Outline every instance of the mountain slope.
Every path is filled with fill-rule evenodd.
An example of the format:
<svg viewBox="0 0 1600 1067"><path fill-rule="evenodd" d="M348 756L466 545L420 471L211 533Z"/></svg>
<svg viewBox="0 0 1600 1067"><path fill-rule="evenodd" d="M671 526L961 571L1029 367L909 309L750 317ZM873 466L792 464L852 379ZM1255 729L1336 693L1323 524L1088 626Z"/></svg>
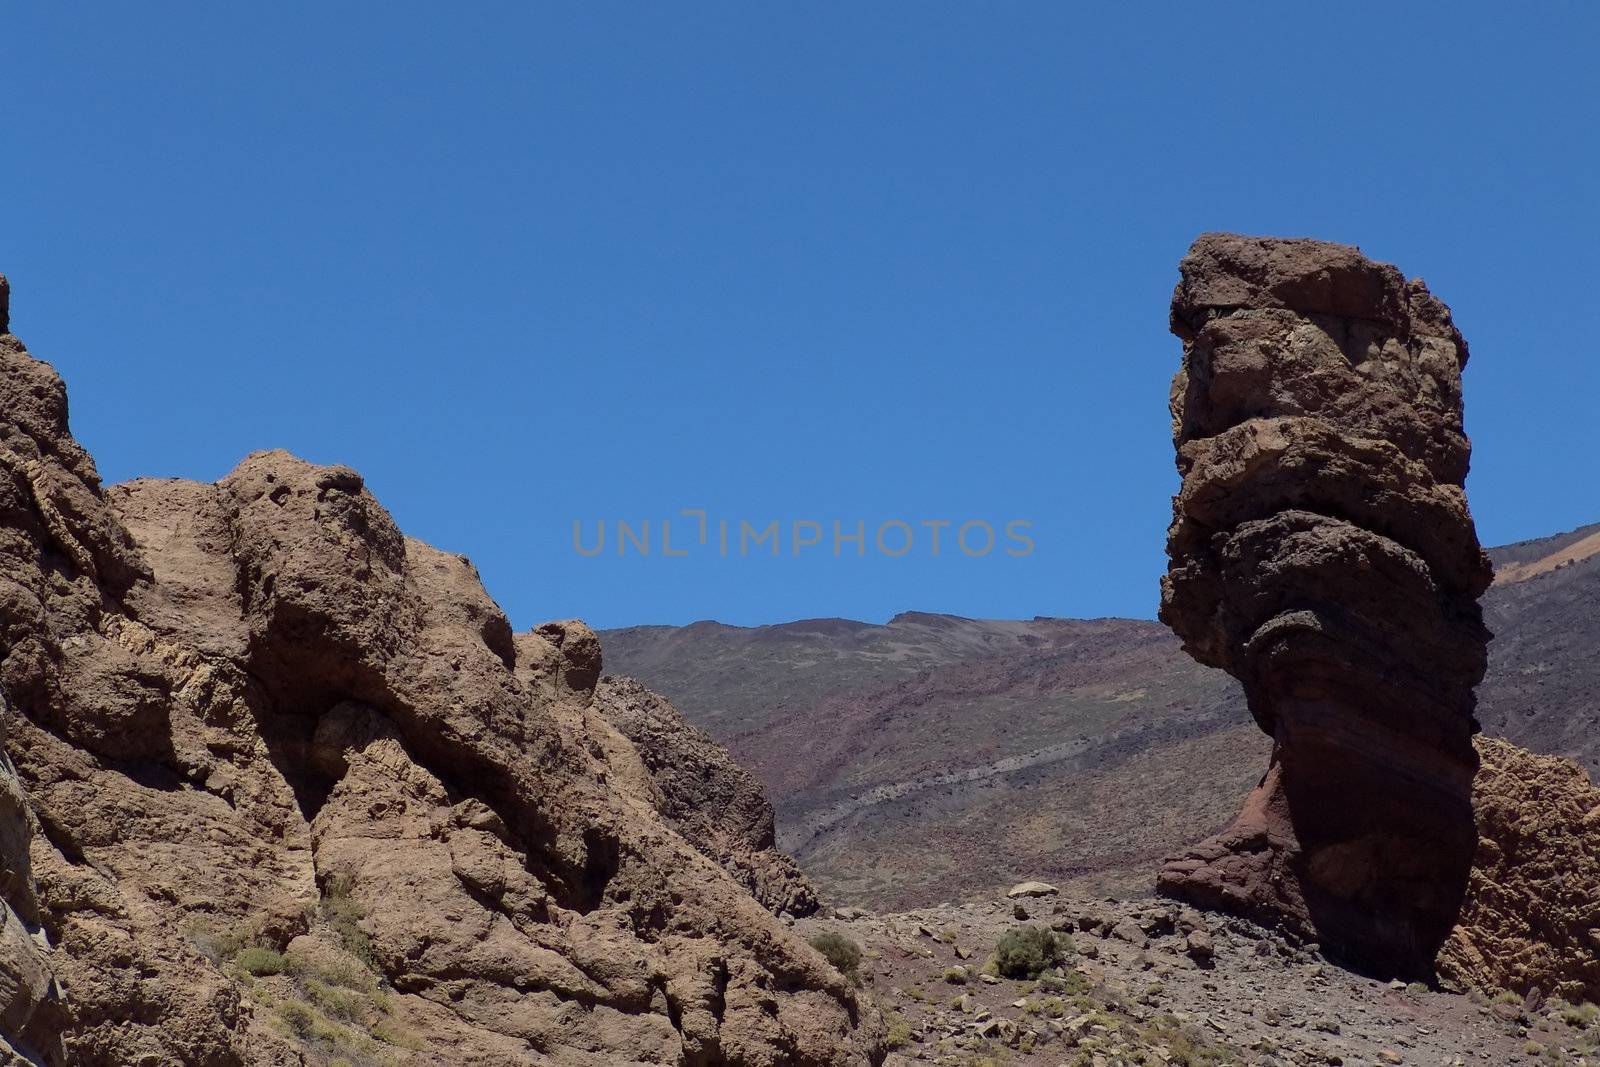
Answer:
<svg viewBox="0 0 1600 1067"><path fill-rule="evenodd" d="M705 621L684 627L634 627L605 633L608 667L636 677L664 694L763 780L777 809L779 840L831 898L884 907L917 907L1038 876L1088 889L1146 890L1161 857L1224 823L1264 765L1269 742L1252 724L1238 687L1222 673L1196 666L1163 625L1136 619L983 621L909 612L881 626L833 619L743 629ZM1490 550L1500 578L1482 600L1494 640L1478 713L1485 730L1539 752L1571 756L1595 773L1600 764L1600 610L1600 524L1562 535Z"/></svg>
<svg viewBox="0 0 1600 1067"><path fill-rule="evenodd" d="M1600 773L1600 617L1600 523L1565 534L1491 550L1498 578L1483 600L1485 620L1493 633L1488 673L1479 690L1479 718L1486 733L1501 736L1533 751L1576 758L1593 776Z"/></svg>

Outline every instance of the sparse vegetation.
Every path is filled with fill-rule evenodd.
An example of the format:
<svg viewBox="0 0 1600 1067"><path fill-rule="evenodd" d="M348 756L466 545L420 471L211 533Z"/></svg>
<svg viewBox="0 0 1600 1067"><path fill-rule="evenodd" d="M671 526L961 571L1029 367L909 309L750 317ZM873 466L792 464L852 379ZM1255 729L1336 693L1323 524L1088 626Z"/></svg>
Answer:
<svg viewBox="0 0 1600 1067"><path fill-rule="evenodd" d="M388 1067L395 1062L393 1049L421 1050L424 1043L391 1016L391 997L375 973L371 942L356 924L364 913L351 896L349 880L331 879L317 908L306 916L314 926L319 923L340 949L325 942L320 950L285 952L257 941L256 927L244 924L235 929L209 925L191 927L186 933L198 949L243 984L250 999L269 1012L284 1033L309 1047L326 1067Z"/></svg>
<svg viewBox="0 0 1600 1067"><path fill-rule="evenodd" d="M1065 946L1054 932L1045 927L1027 926L1006 931L997 942L993 960L994 968L999 976L1014 979L1036 979L1046 970L1055 966L1067 958L1070 941Z"/></svg>
<svg viewBox="0 0 1600 1067"><path fill-rule="evenodd" d="M252 945L241 948L235 954L233 958L234 965L242 972L257 977L277 975L285 973L289 968L289 963L284 955L270 948Z"/></svg>
<svg viewBox="0 0 1600 1067"><path fill-rule="evenodd" d="M817 935L811 939L810 944L837 970L853 981L859 982L859 967L862 955L859 945L851 939L834 931L827 931Z"/></svg>
<svg viewBox="0 0 1600 1067"><path fill-rule="evenodd" d="M303 1040L311 1037L315 1029L316 1013L305 1003L293 1000L286 1000L276 1005L276 1014L290 1032Z"/></svg>
<svg viewBox="0 0 1600 1067"><path fill-rule="evenodd" d="M303 987L310 1000L321 1011L332 1018L347 1021L356 1020L368 1001L354 990L329 984L315 978L308 978L303 983Z"/></svg>
<svg viewBox="0 0 1600 1067"><path fill-rule="evenodd" d="M370 969L377 970L370 937L357 925L365 915L364 910L352 895L353 881L346 875L335 875L325 884L319 907L320 916L335 933L343 947Z"/></svg>
<svg viewBox="0 0 1600 1067"><path fill-rule="evenodd" d="M1090 987L1089 981L1081 974L1075 970L1067 969L1043 974L1038 979L1038 988L1045 993L1068 995L1078 995L1087 992Z"/></svg>
<svg viewBox="0 0 1600 1067"><path fill-rule="evenodd" d="M969 978L967 969L963 967L958 966L945 969L943 973L943 978L946 983L957 985L963 985L967 983Z"/></svg>
<svg viewBox="0 0 1600 1067"><path fill-rule="evenodd" d="M214 964L221 964L231 959L250 942L242 929L222 925L214 921L193 920L186 926L185 932L189 940L204 957Z"/></svg>
<svg viewBox="0 0 1600 1067"><path fill-rule="evenodd" d="M902 1048L910 1044L913 1031L912 1026L904 1016L898 1012L888 1011L885 1017L887 1028L885 1043L886 1047L891 1050Z"/></svg>
<svg viewBox="0 0 1600 1067"><path fill-rule="evenodd" d="M424 1048L424 1043L413 1034L392 1020L381 1020L370 1029L373 1038L388 1045L398 1048L415 1051Z"/></svg>

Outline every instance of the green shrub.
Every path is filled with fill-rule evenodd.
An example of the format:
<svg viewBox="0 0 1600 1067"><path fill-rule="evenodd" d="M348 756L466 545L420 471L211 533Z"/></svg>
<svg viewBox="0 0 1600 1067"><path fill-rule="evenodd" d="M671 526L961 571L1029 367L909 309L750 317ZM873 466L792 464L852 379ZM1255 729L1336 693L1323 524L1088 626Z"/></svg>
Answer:
<svg viewBox="0 0 1600 1067"><path fill-rule="evenodd" d="M884 1043L888 1049L893 1050L905 1047L911 1043L912 1027L903 1015L895 1011L886 1012L887 1031Z"/></svg>
<svg viewBox="0 0 1600 1067"><path fill-rule="evenodd" d="M391 1020L379 1020L371 1029L371 1035L378 1041L394 1047L418 1052L425 1047L424 1043L408 1030Z"/></svg>
<svg viewBox="0 0 1600 1067"><path fill-rule="evenodd" d="M1565 1004L1560 1008L1560 1017L1568 1026L1579 1029L1585 1029L1593 1025L1600 1017L1600 1009L1591 1003L1586 1002L1580 1005Z"/></svg>
<svg viewBox="0 0 1600 1067"><path fill-rule="evenodd" d="M272 949L258 946L248 946L238 950L234 957L234 963L240 970L257 977L283 974L289 968L288 961L282 954Z"/></svg>
<svg viewBox="0 0 1600 1067"><path fill-rule="evenodd" d="M292 1034L303 1039L310 1038L317 1028L317 1018L315 1012L308 1006L298 1001L285 1001L276 1006L276 1013Z"/></svg>
<svg viewBox="0 0 1600 1067"><path fill-rule="evenodd" d="M330 985L338 986L364 994L375 999L380 995L380 986L373 973L357 960L334 957L325 953L310 954L291 951L287 956L290 970L294 973L317 979Z"/></svg>
<svg viewBox="0 0 1600 1067"><path fill-rule="evenodd" d="M347 875L336 875L328 880L324 887L319 909L322 918L332 928L345 950L358 959L370 969L376 970L375 958L370 938L357 924L365 915L364 909L352 896L353 882Z"/></svg>
<svg viewBox="0 0 1600 1067"><path fill-rule="evenodd" d="M827 931L817 935L810 940L810 944L836 969L853 980L858 978L859 965L862 955L859 945L848 937L833 931Z"/></svg>
<svg viewBox="0 0 1600 1067"><path fill-rule="evenodd" d="M1055 933L1046 927L1026 926L1005 931L997 943L993 961L997 972L1000 976L1013 979L1034 979L1064 960L1066 954Z"/></svg>
<svg viewBox="0 0 1600 1067"><path fill-rule="evenodd" d="M306 994L316 1007L331 1018L346 1020L352 1020L358 1017L365 998L352 990L328 984L316 978L308 978L303 983Z"/></svg>
<svg viewBox="0 0 1600 1067"><path fill-rule="evenodd" d="M213 921L195 920L186 925L185 931L190 941L202 955L214 964L219 964L235 956L250 940L242 928L224 926Z"/></svg>

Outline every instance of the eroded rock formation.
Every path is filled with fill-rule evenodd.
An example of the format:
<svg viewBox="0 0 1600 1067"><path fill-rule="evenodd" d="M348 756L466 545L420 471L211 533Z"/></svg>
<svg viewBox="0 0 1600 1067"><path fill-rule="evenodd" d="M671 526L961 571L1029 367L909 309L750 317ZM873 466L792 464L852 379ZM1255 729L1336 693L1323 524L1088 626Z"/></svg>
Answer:
<svg viewBox="0 0 1600 1067"><path fill-rule="evenodd" d="M776 848L774 810L759 782L704 732L689 724L669 701L630 677L602 677L595 693L595 707L606 720L631 743L643 773L627 777L636 792L663 813L684 838L735 877L761 903L776 914L803 917L818 911L819 903L814 889L792 860ZM631 753L622 750L610 759L614 768L624 766Z"/></svg>
<svg viewBox="0 0 1600 1067"><path fill-rule="evenodd" d="M1275 740L1270 766L1232 827L1169 862L1158 880L1164 893L1291 928L1351 961L1395 974L1426 975L1460 907L1476 840L1471 804L1474 687L1483 675L1487 635L1476 603L1492 574L1476 538L1463 487L1471 448L1462 424L1461 375L1468 350L1446 307L1422 285L1348 247L1320 242L1207 234L1186 255L1172 303L1171 329L1184 341L1184 363L1172 386L1172 414L1182 485L1175 502L1160 615L1194 657L1242 680L1255 721Z"/></svg>
<svg viewBox="0 0 1600 1067"><path fill-rule="evenodd" d="M593 705L601 664L598 640L582 623L553 623L516 635L467 560L405 538L351 469L310 465L282 452L254 454L218 485L146 480L102 490L92 461L68 432L66 394L58 376L8 334L0 337L0 664L7 763L0 760L0 1046L53 1067L361 1063L452 1065L839 1065L877 1062L879 1021L847 982L676 828L645 793L612 783L637 772L642 757Z"/></svg>
<svg viewBox="0 0 1600 1067"><path fill-rule="evenodd" d="M1439 955L1439 972L1464 986L1489 991L1508 988L1525 994L1534 989L1575 1002L1600 1002L1600 900L1594 888L1600 884L1600 793L1581 766L1568 759L1533 754L1502 740L1478 738L1481 766L1474 784L1474 804L1480 836L1466 900L1457 923Z"/></svg>

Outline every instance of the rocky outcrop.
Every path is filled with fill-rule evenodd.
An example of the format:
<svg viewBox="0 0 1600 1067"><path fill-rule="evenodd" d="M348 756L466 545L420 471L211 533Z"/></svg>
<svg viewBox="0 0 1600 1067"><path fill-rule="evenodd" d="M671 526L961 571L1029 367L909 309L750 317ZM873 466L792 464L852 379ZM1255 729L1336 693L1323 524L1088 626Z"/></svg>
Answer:
<svg viewBox="0 0 1600 1067"><path fill-rule="evenodd" d="M38 902L31 870L30 851L32 830L27 801L10 760L0 753L0 1066L23 1062L23 1050L12 1042L31 1029L34 1013L55 994L52 974L45 960L49 949L40 929ZM0 693L0 744L11 713Z"/></svg>
<svg viewBox="0 0 1600 1067"><path fill-rule="evenodd" d="M1231 828L1170 861L1158 879L1162 892L1292 929L1353 962L1396 974L1425 975L1459 910L1475 843L1469 791L1476 766L1473 688L1483 675L1487 636L1476 602L1492 575L1475 535L1463 487L1471 448L1462 425L1461 374L1468 350L1446 307L1422 285L1344 245L1207 234L1186 255L1172 305L1171 328L1184 342L1184 364L1173 384L1172 411L1182 485L1174 504L1160 614L1195 658L1241 679L1256 723L1275 740L1270 767Z"/></svg>
<svg viewBox="0 0 1600 1067"><path fill-rule="evenodd" d="M1482 763L1473 787L1479 840L1465 905L1439 956L1439 972L1462 985L1486 991L1509 989L1525 994L1536 988L1576 1003L1600 1001L1600 902L1594 891L1600 883L1600 792L1580 765L1562 758L1535 755L1504 741L1482 738L1476 742Z"/></svg>
<svg viewBox="0 0 1600 1067"><path fill-rule="evenodd" d="M877 1062L879 1019L845 980L688 839L644 796L612 782L635 772L642 757L592 704L601 664L598 640L582 623L553 623L516 635L467 560L405 538L353 470L308 464L280 451L252 455L218 485L148 480L102 490L91 460L68 433L65 390L56 374L9 335L0 337L0 683L8 700L5 745L16 774L0 773L0 1029L16 1050L49 1067L365 1063L449 1065L841 1065Z"/></svg>
<svg viewBox="0 0 1600 1067"><path fill-rule="evenodd" d="M771 912L799 918L814 913L819 906L815 891L791 859L776 849L774 811L760 784L704 732L689 724L671 703L632 678L603 676L595 692L595 708L631 745L644 773L625 778L697 849L726 870ZM625 749L611 757L613 767L625 765L631 753Z"/></svg>

